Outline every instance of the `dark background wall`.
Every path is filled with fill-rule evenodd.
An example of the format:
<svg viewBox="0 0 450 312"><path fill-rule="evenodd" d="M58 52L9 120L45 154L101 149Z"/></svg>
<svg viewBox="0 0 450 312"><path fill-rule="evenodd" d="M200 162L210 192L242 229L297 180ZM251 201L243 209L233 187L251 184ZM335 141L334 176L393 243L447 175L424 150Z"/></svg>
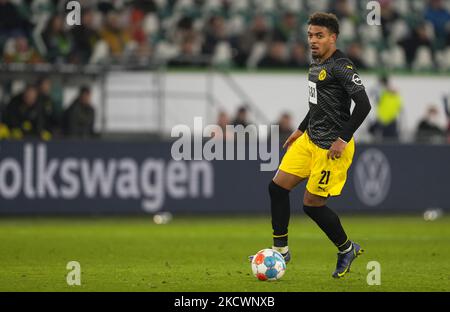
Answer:
<svg viewBox="0 0 450 312"><path fill-rule="evenodd" d="M265 213L269 211L267 186L275 172L260 172L260 161L241 160L229 161L175 161L170 157L171 143L84 142L65 141L48 143L20 142L0 142L0 214L31 214L35 215L54 214L134 214L151 213L162 210L177 213ZM366 212L397 213L422 211L428 208L450 209L450 185L449 181L450 167L450 146L416 145L358 145L342 196L331 199L330 206L341 212ZM304 184L291 194L292 210L300 210Z"/></svg>

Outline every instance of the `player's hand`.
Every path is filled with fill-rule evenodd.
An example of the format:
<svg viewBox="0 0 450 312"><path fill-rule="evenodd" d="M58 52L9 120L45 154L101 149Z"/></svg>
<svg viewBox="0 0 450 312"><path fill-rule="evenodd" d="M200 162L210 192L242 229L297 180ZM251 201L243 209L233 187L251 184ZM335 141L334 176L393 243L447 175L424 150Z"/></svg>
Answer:
<svg viewBox="0 0 450 312"><path fill-rule="evenodd" d="M283 148L289 148L291 144L303 134L303 131L301 131L297 129L297 130L292 133L288 138L283 145Z"/></svg>
<svg viewBox="0 0 450 312"><path fill-rule="evenodd" d="M346 142L339 138L331 145L331 146L327 154L328 159L333 159L331 160L339 159L341 156L347 144Z"/></svg>

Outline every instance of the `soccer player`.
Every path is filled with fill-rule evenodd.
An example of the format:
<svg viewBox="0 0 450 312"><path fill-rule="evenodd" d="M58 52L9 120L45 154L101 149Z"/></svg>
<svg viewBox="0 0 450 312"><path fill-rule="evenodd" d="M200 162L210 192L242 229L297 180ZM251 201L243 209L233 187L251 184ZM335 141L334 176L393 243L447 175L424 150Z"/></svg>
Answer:
<svg viewBox="0 0 450 312"><path fill-rule="evenodd" d="M283 147L288 148L275 176L269 185L273 233L273 248L281 253L287 262L291 259L288 247L288 227L290 216L289 192L302 181L307 180L303 201L305 213L322 229L338 250L338 258L336 268L332 276L336 278L342 277L349 271L352 261L363 252L360 246L349 239L341 224L339 217L327 205L327 201L330 196L339 196L346 181L347 172L352 162L355 146L353 135L369 113L371 106L363 85L354 65L336 46L336 41L339 34L339 25L336 15L318 12L310 16L308 23L308 39L313 59L309 71L309 111L297 129L286 141ZM355 109L350 113L351 99L355 102Z"/></svg>

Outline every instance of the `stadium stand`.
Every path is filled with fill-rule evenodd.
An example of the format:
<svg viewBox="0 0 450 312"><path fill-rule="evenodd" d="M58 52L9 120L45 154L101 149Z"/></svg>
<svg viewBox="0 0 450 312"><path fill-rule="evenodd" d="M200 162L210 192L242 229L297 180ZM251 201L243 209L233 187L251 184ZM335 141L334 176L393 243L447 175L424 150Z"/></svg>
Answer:
<svg viewBox="0 0 450 312"><path fill-rule="evenodd" d="M450 18L450 2L438 0L424 1L380 0L382 28L368 26L364 18L366 9L364 1L346 0L331 1L327 0L316 1L306 0L281 1L269 0L265 1L189 0L80 1L84 10L82 26L70 28L65 25L61 13L65 12L65 2L48 0L26 1L1 0L0 5L0 46L3 62L87 64L85 63L123 63L155 59L168 62L178 58L193 62L205 56L217 63L238 67L264 66L265 62L260 62L270 51L274 42L283 50L282 57L289 67L304 67L303 61L298 64L293 60L299 46L306 48L306 23L309 11L325 10L335 13L341 21L341 48L353 49L355 59L368 52L361 65L370 69L382 64L388 68L410 68L415 71L426 70L449 70L450 31L448 25ZM172 62L178 65L186 62Z"/></svg>

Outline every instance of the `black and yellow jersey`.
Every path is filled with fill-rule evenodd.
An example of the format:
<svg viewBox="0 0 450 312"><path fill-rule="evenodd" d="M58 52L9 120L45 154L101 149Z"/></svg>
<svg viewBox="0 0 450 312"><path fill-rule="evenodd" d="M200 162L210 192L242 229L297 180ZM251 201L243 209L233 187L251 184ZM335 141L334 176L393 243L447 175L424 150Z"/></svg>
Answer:
<svg viewBox="0 0 450 312"><path fill-rule="evenodd" d="M336 50L334 54L322 63L311 62L310 68L308 76L309 92L309 106L308 121L306 129L311 140L318 146L325 149L329 149L333 142L337 139L350 118L351 98L355 93L365 89L353 63L342 51Z"/></svg>

